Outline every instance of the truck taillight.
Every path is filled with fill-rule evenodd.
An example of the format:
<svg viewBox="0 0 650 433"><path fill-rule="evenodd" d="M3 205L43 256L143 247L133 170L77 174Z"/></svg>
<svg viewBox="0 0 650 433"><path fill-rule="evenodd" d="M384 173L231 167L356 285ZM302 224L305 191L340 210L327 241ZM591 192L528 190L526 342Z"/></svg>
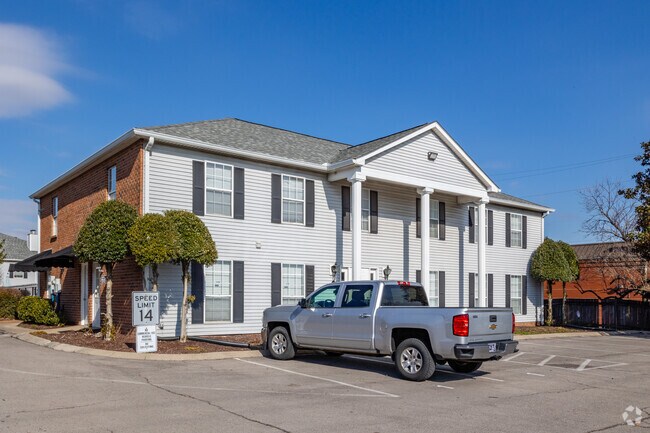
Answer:
<svg viewBox="0 0 650 433"><path fill-rule="evenodd" d="M462 315L457 315L453 317L453 334L457 336L466 337L469 335L469 314L464 314Z"/></svg>
<svg viewBox="0 0 650 433"><path fill-rule="evenodd" d="M512 313L512 334L516 333L515 332L515 315L516 314Z"/></svg>

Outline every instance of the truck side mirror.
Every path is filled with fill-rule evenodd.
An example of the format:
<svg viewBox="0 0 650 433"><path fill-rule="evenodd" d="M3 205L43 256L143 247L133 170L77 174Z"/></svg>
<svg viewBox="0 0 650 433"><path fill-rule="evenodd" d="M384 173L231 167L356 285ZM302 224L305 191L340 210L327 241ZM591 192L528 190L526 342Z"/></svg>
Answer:
<svg viewBox="0 0 650 433"><path fill-rule="evenodd" d="M307 303L305 298L304 298L300 299L300 300L298 304L301 308L306 308L306 305Z"/></svg>

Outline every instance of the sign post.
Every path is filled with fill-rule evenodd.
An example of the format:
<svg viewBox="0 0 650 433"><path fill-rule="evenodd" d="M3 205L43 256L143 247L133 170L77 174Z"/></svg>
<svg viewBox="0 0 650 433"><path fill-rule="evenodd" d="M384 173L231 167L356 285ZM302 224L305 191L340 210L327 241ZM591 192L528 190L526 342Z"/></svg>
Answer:
<svg viewBox="0 0 650 433"><path fill-rule="evenodd" d="M159 294L156 292L132 292L132 326L136 327L136 353L151 352L157 352L157 340L156 329L159 323Z"/></svg>

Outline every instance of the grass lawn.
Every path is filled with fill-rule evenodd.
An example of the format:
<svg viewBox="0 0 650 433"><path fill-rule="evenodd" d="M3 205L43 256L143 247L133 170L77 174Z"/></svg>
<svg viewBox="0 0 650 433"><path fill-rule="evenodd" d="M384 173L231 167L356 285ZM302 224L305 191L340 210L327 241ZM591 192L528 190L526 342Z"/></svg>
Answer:
<svg viewBox="0 0 650 433"><path fill-rule="evenodd" d="M585 332L581 329L571 328L560 326L516 326L515 331L515 335L526 335L549 334L557 333L578 332Z"/></svg>

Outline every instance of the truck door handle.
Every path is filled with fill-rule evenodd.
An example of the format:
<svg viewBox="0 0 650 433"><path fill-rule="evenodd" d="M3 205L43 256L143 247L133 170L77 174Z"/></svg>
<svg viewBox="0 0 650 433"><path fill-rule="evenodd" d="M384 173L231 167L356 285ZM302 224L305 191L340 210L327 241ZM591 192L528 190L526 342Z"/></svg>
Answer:
<svg viewBox="0 0 650 433"><path fill-rule="evenodd" d="M368 313L364 313L359 315L359 318L363 319L365 318L369 318L372 316Z"/></svg>
<svg viewBox="0 0 650 433"><path fill-rule="evenodd" d="M327 318L332 317L332 313L323 313L322 316L323 318Z"/></svg>

